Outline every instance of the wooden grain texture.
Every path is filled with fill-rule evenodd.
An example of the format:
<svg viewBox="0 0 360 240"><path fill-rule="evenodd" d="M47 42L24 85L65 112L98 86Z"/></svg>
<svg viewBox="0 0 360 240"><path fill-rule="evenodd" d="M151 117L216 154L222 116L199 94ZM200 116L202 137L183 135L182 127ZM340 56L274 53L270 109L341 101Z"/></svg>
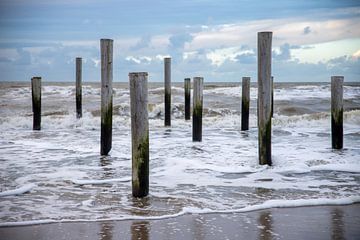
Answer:
<svg viewBox="0 0 360 240"><path fill-rule="evenodd" d="M263 165L265 164L272 165L271 152L271 62L272 36L272 32L259 32L258 35L258 140L259 160L259 164Z"/></svg>
<svg viewBox="0 0 360 240"><path fill-rule="evenodd" d="M274 78L275 77L271 76L271 116L273 119L274 104Z"/></svg>
<svg viewBox="0 0 360 240"><path fill-rule="evenodd" d="M343 147L343 87L344 77L342 76L332 76L331 79L331 119L332 141L332 148L337 149L342 149Z"/></svg>
<svg viewBox="0 0 360 240"><path fill-rule="evenodd" d="M145 72L138 72L136 73L129 73L130 96L131 114L131 125L132 147L132 193L134 197L144 197L148 195L149 191L149 136L148 113L148 74Z"/></svg>
<svg viewBox="0 0 360 240"><path fill-rule="evenodd" d="M185 78L184 81L184 97L185 103L184 101L185 107L185 120L190 120L191 116L191 106L190 108L191 100L191 79L189 78Z"/></svg>
<svg viewBox="0 0 360 240"><path fill-rule="evenodd" d="M165 86L164 97L164 101L165 107L164 105L165 115L164 125L167 126L171 126L171 58L164 58L164 78Z"/></svg>
<svg viewBox="0 0 360 240"><path fill-rule="evenodd" d="M193 141L197 141L201 142L202 140L202 124L203 104L203 77L194 77L193 82L193 132Z"/></svg>
<svg viewBox="0 0 360 240"><path fill-rule="evenodd" d="M33 120L33 130L41 130L41 77L34 77L31 79L32 93L32 102Z"/></svg>
<svg viewBox="0 0 360 240"><path fill-rule="evenodd" d="M101 59L101 144L100 151L101 155L108 155L108 154L112 147L112 115L113 101L112 92L113 70L113 40L109 39L100 39Z"/></svg>
<svg viewBox="0 0 360 240"><path fill-rule="evenodd" d="M82 58L76 58L76 114L77 118L81 118L82 116Z"/></svg>
<svg viewBox="0 0 360 240"><path fill-rule="evenodd" d="M244 131L249 129L249 117L250 99L250 77L243 77L242 80L242 94L241 113L241 130Z"/></svg>

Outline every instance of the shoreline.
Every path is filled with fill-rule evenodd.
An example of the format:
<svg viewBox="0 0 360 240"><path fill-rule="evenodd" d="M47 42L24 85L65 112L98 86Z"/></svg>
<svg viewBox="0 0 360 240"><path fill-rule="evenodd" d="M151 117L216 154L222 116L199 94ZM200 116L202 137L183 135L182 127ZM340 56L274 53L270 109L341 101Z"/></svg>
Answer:
<svg viewBox="0 0 360 240"><path fill-rule="evenodd" d="M175 218L187 215L196 214L223 214L246 213L272 209L290 208L313 207L328 207L335 206L360 205L360 197L353 196L351 197L342 198L336 199L329 199L325 198L313 199L289 200L268 200L261 204L247 206L239 209L217 210L205 209L189 208L185 208L181 211L170 215L150 216L135 216L135 215L118 218L89 219L62 219L58 220L50 219L33 220L29 221L9 222L0 223L0 228L9 227L15 227L32 226L48 224L77 223L84 223L116 221L145 221L162 220Z"/></svg>
<svg viewBox="0 0 360 240"><path fill-rule="evenodd" d="M345 205L310 206L279 208L272 208L247 212L209 213L193 213L170 218L145 220L141 219L133 220L116 220L85 222L63 222L22 226L0 227L0 236L6 239L50 239L54 240L61 239L119 239L119 237L127 239L240 239L354 239L360 235L360 203Z"/></svg>

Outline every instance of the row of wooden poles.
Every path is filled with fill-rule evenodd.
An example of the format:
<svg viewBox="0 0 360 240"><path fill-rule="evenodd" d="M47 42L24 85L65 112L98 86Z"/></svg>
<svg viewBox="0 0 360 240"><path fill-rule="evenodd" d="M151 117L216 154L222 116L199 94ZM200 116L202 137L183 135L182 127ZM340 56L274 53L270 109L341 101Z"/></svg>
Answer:
<svg viewBox="0 0 360 240"><path fill-rule="evenodd" d="M149 135L148 112L148 72L133 72L129 74L132 147L132 194L136 197L143 197L149 194ZM272 164L271 153L271 121L273 109L273 80L271 73L272 32L258 32L258 87L257 114L259 165ZM100 151L101 155L107 155L112 148L112 123L113 101L113 39L100 39L101 51L101 136ZM341 149L343 144L343 76L332 76L331 81L331 113L332 145L333 149ZM193 141L202 141L203 88L203 77L193 77L193 105L192 114L193 118L192 133ZM33 129L40 130L41 120L41 77L32 77ZM171 58L164 58L165 104L165 113L164 126L171 126ZM245 131L249 129L250 83L250 77L242 77L241 130ZM76 114L78 119L82 117L82 58L76 58ZM186 121L190 119L190 95L191 81L189 77L184 79L185 117Z"/></svg>

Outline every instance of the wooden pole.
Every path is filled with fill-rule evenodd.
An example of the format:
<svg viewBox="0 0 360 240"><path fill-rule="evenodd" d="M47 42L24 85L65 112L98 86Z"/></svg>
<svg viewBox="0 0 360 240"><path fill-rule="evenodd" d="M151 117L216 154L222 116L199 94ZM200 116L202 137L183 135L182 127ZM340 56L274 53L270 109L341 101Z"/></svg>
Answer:
<svg viewBox="0 0 360 240"><path fill-rule="evenodd" d="M32 102L33 120L33 130L41 130L41 77L34 77L31 79L32 89Z"/></svg>
<svg viewBox="0 0 360 240"><path fill-rule="evenodd" d="M265 164L272 165L271 152L271 52L272 36L272 32L259 32L258 35L258 132L259 164L263 165Z"/></svg>
<svg viewBox="0 0 360 240"><path fill-rule="evenodd" d="M148 115L148 72L138 72L136 73L129 73L130 93L131 115L132 150L132 193L134 197L144 197L148 195L149 189L149 138Z"/></svg>
<svg viewBox="0 0 360 240"><path fill-rule="evenodd" d="M184 81L184 90L185 108L185 120L190 120L191 115L190 110L191 94L190 95L191 83L191 79L189 78L185 78Z"/></svg>
<svg viewBox="0 0 360 240"><path fill-rule="evenodd" d="M76 114L77 118L81 118L82 116L82 58L76 58Z"/></svg>
<svg viewBox="0 0 360 240"><path fill-rule="evenodd" d="M165 104L165 126L171 126L171 58L164 58L164 71L165 91L165 100L164 98Z"/></svg>
<svg viewBox="0 0 360 240"><path fill-rule="evenodd" d="M344 77L342 76L332 76L331 79L331 119L332 141L332 148L337 149L342 149L343 147L343 85Z"/></svg>
<svg viewBox="0 0 360 240"><path fill-rule="evenodd" d="M271 117L273 118L274 102L274 80L273 82L274 78L275 77L271 76Z"/></svg>
<svg viewBox="0 0 360 240"><path fill-rule="evenodd" d="M100 149L101 155L107 155L111 149L112 145L112 110L113 106L112 91L113 69L113 39L101 39L100 43L101 47L101 145Z"/></svg>
<svg viewBox="0 0 360 240"><path fill-rule="evenodd" d="M250 129L249 128L249 115L250 97L250 77L243 77L242 80L242 95L241 114L241 129L242 131Z"/></svg>
<svg viewBox="0 0 360 240"><path fill-rule="evenodd" d="M194 77L193 82L193 141L197 141L201 142L202 140L202 123L203 103L203 77Z"/></svg>

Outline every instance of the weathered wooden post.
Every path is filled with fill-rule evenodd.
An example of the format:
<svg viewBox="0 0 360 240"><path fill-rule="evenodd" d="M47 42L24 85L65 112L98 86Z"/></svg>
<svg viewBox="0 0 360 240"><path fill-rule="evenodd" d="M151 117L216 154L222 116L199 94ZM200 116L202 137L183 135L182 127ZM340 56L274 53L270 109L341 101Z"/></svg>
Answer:
<svg viewBox="0 0 360 240"><path fill-rule="evenodd" d="M41 77L34 77L31 79L32 91L32 102L33 120L33 130L41 130Z"/></svg>
<svg viewBox="0 0 360 240"><path fill-rule="evenodd" d="M259 32L258 35L258 138L259 160L259 164L263 165L265 164L272 165L271 154L271 64L272 32Z"/></svg>
<svg viewBox="0 0 360 240"><path fill-rule="evenodd" d="M343 147L343 85L344 77L342 76L332 76L331 79L331 119L332 141L332 148L337 149L342 149Z"/></svg>
<svg viewBox="0 0 360 240"><path fill-rule="evenodd" d="M184 90L185 108L185 120L190 120L190 114L191 116L190 110L191 94L190 95L191 83L191 79L189 78L185 78L184 81Z"/></svg>
<svg viewBox="0 0 360 240"><path fill-rule="evenodd" d="M193 141L197 141L201 142L202 140L202 123L203 103L203 77L194 77L193 82Z"/></svg>
<svg viewBox="0 0 360 240"><path fill-rule="evenodd" d="M143 197L148 195L149 189L149 138L148 115L148 76L147 72L138 72L134 73L129 73L130 93L131 115L132 152L132 193L134 197Z"/></svg>
<svg viewBox="0 0 360 240"><path fill-rule="evenodd" d="M271 76L271 117L273 117L274 103L274 80L273 82L274 78L275 77Z"/></svg>
<svg viewBox="0 0 360 240"><path fill-rule="evenodd" d="M76 58L76 114L77 118L81 118L82 116L82 58L78 58L80 57Z"/></svg>
<svg viewBox="0 0 360 240"><path fill-rule="evenodd" d="M113 106L112 91L113 69L113 39L101 39L100 43L101 47L101 145L100 149L101 155L107 155L111 149L112 145L112 110Z"/></svg>
<svg viewBox="0 0 360 240"><path fill-rule="evenodd" d="M171 126L171 58L164 58L164 71L165 91L165 100L164 98L165 104L164 108L165 112L165 126Z"/></svg>
<svg viewBox="0 0 360 240"><path fill-rule="evenodd" d="M249 115L250 97L250 77L243 77L242 80L242 95L241 114L241 129L242 131L250 129L249 128Z"/></svg>

